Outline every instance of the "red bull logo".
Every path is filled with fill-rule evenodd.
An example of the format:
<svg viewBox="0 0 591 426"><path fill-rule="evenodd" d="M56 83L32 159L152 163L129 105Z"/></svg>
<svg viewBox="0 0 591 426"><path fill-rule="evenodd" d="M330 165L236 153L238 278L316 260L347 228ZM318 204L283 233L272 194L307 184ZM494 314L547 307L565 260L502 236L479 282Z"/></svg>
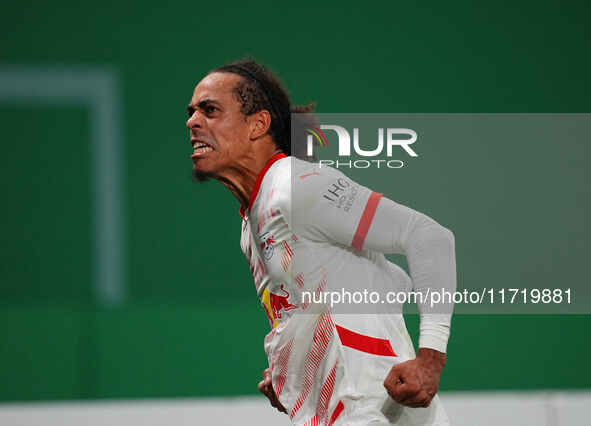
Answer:
<svg viewBox="0 0 591 426"><path fill-rule="evenodd" d="M273 328L277 326L278 320L282 318L282 311L288 311L297 308L297 305L292 305L289 301L290 294L284 289L284 285L281 283L280 288L281 294L272 293L266 288L263 293L262 300L263 305L270 323Z"/></svg>

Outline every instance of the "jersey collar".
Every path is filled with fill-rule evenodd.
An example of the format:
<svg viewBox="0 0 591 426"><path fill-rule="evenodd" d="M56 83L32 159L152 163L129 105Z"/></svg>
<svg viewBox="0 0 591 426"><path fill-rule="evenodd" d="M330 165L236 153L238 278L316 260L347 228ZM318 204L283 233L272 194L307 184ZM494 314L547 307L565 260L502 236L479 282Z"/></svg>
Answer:
<svg viewBox="0 0 591 426"><path fill-rule="evenodd" d="M252 191L250 195L248 211L249 209L249 212L257 196L263 179L266 173L271 166L277 161L282 158L288 157L287 155L281 152L280 152L273 155L267 162L257 177L255 184ZM245 219L245 210L243 206L240 206L239 212L242 218Z"/></svg>

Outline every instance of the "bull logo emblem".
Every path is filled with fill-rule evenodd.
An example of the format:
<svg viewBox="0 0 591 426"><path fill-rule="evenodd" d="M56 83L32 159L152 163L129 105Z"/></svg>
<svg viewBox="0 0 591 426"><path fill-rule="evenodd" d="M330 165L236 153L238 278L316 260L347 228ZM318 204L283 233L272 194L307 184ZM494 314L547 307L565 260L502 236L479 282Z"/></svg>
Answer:
<svg viewBox="0 0 591 426"><path fill-rule="evenodd" d="M290 296L289 292L284 289L284 285L280 284L280 290L283 294L272 293L267 289L264 290L262 300L267 316L272 327L277 326L278 319L282 319L282 311L288 311L297 308L297 305L291 304L288 300Z"/></svg>

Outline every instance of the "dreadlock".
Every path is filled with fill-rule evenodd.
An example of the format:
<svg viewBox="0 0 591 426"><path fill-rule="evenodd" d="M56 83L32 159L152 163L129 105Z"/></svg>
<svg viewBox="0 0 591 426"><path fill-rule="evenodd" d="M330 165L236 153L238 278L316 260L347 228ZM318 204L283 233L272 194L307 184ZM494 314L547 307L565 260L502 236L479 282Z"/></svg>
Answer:
<svg viewBox="0 0 591 426"><path fill-rule="evenodd" d="M315 117L311 114L315 106L314 102L304 106L291 106L288 92L276 76L267 68L250 58L246 58L213 69L210 73L217 72L233 73L243 77L234 89L234 96L241 105L241 112L245 117L263 110L269 111L271 117L270 134L278 148L287 155L293 155L301 158L309 159L305 154L304 144L298 144L294 147L296 152L292 152L291 135L299 139L305 135L305 129L316 126L317 122ZM293 123L291 119L291 113L298 113Z"/></svg>

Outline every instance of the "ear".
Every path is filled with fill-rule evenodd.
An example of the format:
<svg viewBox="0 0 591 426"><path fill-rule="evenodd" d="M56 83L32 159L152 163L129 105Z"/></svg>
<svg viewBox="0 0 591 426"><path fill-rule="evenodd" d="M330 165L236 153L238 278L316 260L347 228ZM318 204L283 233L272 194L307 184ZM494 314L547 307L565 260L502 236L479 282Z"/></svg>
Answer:
<svg viewBox="0 0 591 426"><path fill-rule="evenodd" d="M257 139L266 134L269 130L271 123L271 117L269 111L263 109L260 111L249 116L250 126L250 139L253 140Z"/></svg>

